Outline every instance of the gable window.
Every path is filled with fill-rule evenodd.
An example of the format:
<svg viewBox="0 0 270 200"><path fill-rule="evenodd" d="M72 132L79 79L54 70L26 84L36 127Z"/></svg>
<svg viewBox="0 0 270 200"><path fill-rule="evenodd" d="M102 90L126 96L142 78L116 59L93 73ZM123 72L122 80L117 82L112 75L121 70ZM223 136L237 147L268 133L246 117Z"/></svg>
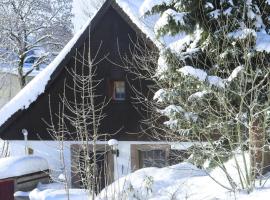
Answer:
<svg viewBox="0 0 270 200"><path fill-rule="evenodd" d="M126 95L125 82L123 81L113 81L113 93L112 97L113 99L118 101L122 101L126 99Z"/></svg>

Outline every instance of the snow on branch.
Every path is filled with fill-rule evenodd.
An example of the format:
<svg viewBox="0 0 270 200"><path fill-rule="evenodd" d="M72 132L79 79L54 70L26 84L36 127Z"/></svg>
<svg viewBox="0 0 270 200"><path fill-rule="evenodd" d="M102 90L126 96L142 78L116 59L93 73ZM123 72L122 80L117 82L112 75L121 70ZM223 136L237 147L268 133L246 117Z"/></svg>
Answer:
<svg viewBox="0 0 270 200"><path fill-rule="evenodd" d="M227 81L230 82L235 79L238 75L244 68L242 65L237 67L232 71L232 72L230 76L228 77Z"/></svg>
<svg viewBox="0 0 270 200"><path fill-rule="evenodd" d="M171 0L145 0L141 6L140 7L139 12L141 16L145 15L146 13L151 11L154 6L155 8L155 6L164 4L167 5L173 1Z"/></svg>
<svg viewBox="0 0 270 200"><path fill-rule="evenodd" d="M182 74L186 76L188 75L193 77L201 81L205 81L207 77L207 73L204 70L192 67L193 66L185 66L181 68L178 71L182 73Z"/></svg>
<svg viewBox="0 0 270 200"><path fill-rule="evenodd" d="M264 52L264 51L268 53L270 53L270 35L266 33L261 32L257 32L257 36L255 49L260 52Z"/></svg>
<svg viewBox="0 0 270 200"><path fill-rule="evenodd" d="M154 29L157 34L162 28L163 28L167 25L168 25L170 20L173 20L178 24L184 25L185 24L184 17L185 17L187 13L185 12L180 12L182 13L176 12L176 11L172 9L169 9L165 11L156 23Z"/></svg>

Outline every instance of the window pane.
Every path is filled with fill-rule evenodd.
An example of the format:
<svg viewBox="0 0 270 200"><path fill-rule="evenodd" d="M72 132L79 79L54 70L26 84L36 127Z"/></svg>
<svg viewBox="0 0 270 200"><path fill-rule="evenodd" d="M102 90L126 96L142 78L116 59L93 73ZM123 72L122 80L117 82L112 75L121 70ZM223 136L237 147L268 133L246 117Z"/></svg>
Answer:
<svg viewBox="0 0 270 200"><path fill-rule="evenodd" d="M115 100L125 100L126 95L125 94L125 82L123 81L114 81L114 96L113 96Z"/></svg>
<svg viewBox="0 0 270 200"><path fill-rule="evenodd" d="M151 150L147 151L141 151L139 152L140 160L140 168L149 167L165 167L166 165L166 155L164 150Z"/></svg>

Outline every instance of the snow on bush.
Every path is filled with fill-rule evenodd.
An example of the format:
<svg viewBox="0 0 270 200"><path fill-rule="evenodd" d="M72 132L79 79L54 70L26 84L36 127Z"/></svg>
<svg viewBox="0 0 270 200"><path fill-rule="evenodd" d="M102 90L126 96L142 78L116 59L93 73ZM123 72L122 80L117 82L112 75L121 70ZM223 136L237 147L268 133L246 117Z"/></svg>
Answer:
<svg viewBox="0 0 270 200"><path fill-rule="evenodd" d="M185 66L181 68L178 71L187 76L188 75L193 77L201 81L205 81L207 77L207 73L203 70L196 68L195 68L191 66Z"/></svg>
<svg viewBox="0 0 270 200"><path fill-rule="evenodd" d="M209 76L208 75L207 80L210 86L215 86L219 88L223 88L225 87L224 80L221 78L217 76Z"/></svg>
<svg viewBox="0 0 270 200"><path fill-rule="evenodd" d="M164 89L160 89L156 92L155 93L153 99L153 100L157 100L157 102L163 102L166 97L166 91Z"/></svg>
<svg viewBox="0 0 270 200"><path fill-rule="evenodd" d="M243 29L232 32L228 34L229 39L230 38L237 39L246 39L246 38L251 36L256 37L256 33L255 30L247 28L243 28Z"/></svg>
<svg viewBox="0 0 270 200"><path fill-rule="evenodd" d="M184 24L185 22L184 23L184 18L187 13L179 13L173 10L174 9L169 9L167 10L166 10L158 20L155 25L154 29L156 33L158 33L160 29L167 25L168 25L169 21L169 20L174 19L175 22L180 24Z"/></svg>
<svg viewBox="0 0 270 200"><path fill-rule="evenodd" d="M264 52L264 51L268 53L270 53L270 35L265 33L259 32L257 34L256 44L255 49L260 52Z"/></svg>
<svg viewBox="0 0 270 200"><path fill-rule="evenodd" d="M210 92L205 90L203 91L196 92L191 95L188 97L188 101L192 101L201 99L202 98L207 94Z"/></svg>
<svg viewBox="0 0 270 200"><path fill-rule="evenodd" d="M227 81L230 82L235 79L238 75L244 68L243 66L239 66L237 67L233 70L231 74L228 78Z"/></svg>
<svg viewBox="0 0 270 200"><path fill-rule="evenodd" d="M15 177L23 175L37 172L47 170L49 169L48 162L44 158L37 156L18 156L14 157L0 158L0 179L4 179L12 177Z"/></svg>

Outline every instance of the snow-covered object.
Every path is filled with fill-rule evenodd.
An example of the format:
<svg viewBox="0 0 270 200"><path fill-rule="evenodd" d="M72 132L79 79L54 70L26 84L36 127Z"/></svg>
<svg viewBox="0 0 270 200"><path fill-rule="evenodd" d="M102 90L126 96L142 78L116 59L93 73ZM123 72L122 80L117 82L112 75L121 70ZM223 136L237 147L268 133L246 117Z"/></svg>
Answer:
<svg viewBox="0 0 270 200"><path fill-rule="evenodd" d="M167 39L165 44L167 48L169 48L172 52L176 53L181 56L187 57L199 51L199 48L197 48L199 42L201 38L201 36L202 30L198 29L192 34L187 34L183 32L181 32L178 34L174 36L168 36L166 37L170 39Z"/></svg>
<svg viewBox="0 0 270 200"><path fill-rule="evenodd" d="M209 91L205 91L204 89L204 91L200 91L193 94L188 97L188 101L192 101L200 99L204 97L205 95L209 93Z"/></svg>
<svg viewBox="0 0 270 200"><path fill-rule="evenodd" d="M65 189L60 190L54 189L48 189L41 191L37 189L34 190L29 193L29 199L32 200L67 200L68 198L74 200L89 200L89 196L88 192L81 189L69 189L68 193Z"/></svg>
<svg viewBox="0 0 270 200"><path fill-rule="evenodd" d="M41 72L29 83L10 101L0 110L0 126L10 117L19 110L27 109L33 101L34 102L38 97L38 96L44 92L47 84L50 80L53 73L58 66L71 50L72 48L75 44L82 34L86 29L90 23L90 19L83 28L73 37L59 54L53 61L50 65L49 65Z"/></svg>
<svg viewBox="0 0 270 200"><path fill-rule="evenodd" d="M156 72L156 76L160 78L158 79L162 79L163 78L163 74L167 72L168 70L168 66L165 55L160 54L159 58L158 59L158 64Z"/></svg>
<svg viewBox="0 0 270 200"><path fill-rule="evenodd" d="M159 89L159 90L155 92L153 99L154 100L156 100L158 102L163 102L165 100L166 96L166 91L163 89Z"/></svg>
<svg viewBox="0 0 270 200"><path fill-rule="evenodd" d="M60 174L58 177L59 180L62 181L66 181L66 176L64 174Z"/></svg>
<svg viewBox="0 0 270 200"><path fill-rule="evenodd" d="M228 78L227 81L230 82L238 76L238 74L245 68L243 66L239 66L237 67L233 70L231 74Z"/></svg>
<svg viewBox="0 0 270 200"><path fill-rule="evenodd" d="M178 113L185 112L183 108L180 106L172 105L167 106L165 109L164 109L160 111L161 113L167 116L173 116L177 114Z"/></svg>
<svg viewBox="0 0 270 200"><path fill-rule="evenodd" d="M260 52L264 52L264 51L268 53L270 53L270 35L265 33L259 32L257 34L256 44L255 49Z"/></svg>
<svg viewBox="0 0 270 200"><path fill-rule="evenodd" d="M170 127L174 127L177 128L178 124L178 119L175 119L176 116L180 114L184 117L185 120L193 122L196 122L198 118L198 115L195 113L191 112L187 112L180 106L174 105L170 105L165 108L166 109L160 110L159 111L160 113L170 118L170 120L169 121L165 121L164 124Z"/></svg>
<svg viewBox="0 0 270 200"><path fill-rule="evenodd" d="M1 158L0 161L0 179L4 179L12 177L15 177L23 175L37 172L47 170L49 169L48 163L44 158L37 156L19 156L17 157L13 157Z"/></svg>
<svg viewBox="0 0 270 200"><path fill-rule="evenodd" d="M218 19L221 13L221 10L219 9L217 9L213 11L208 14L215 19Z"/></svg>
<svg viewBox="0 0 270 200"><path fill-rule="evenodd" d="M170 19L174 19L176 23L182 24L182 26L185 22L184 23L184 18L186 14L187 13L182 13L176 12L176 11L172 9L167 9L169 10L166 10L158 20L155 25L154 29L157 34L159 30L163 27L167 25L168 25Z"/></svg>
<svg viewBox="0 0 270 200"><path fill-rule="evenodd" d="M257 36L255 30L253 29L245 28L243 29L242 29L232 32L228 34L228 37L235 39L246 39L246 38L251 36L255 37Z"/></svg>
<svg viewBox="0 0 270 200"><path fill-rule="evenodd" d="M110 146L113 146L118 145L118 141L115 139L110 139L108 142L109 147Z"/></svg>
<svg viewBox="0 0 270 200"><path fill-rule="evenodd" d="M90 199L88 191L81 189L69 189L69 191L68 191L65 189L63 184L55 183L51 183L53 184L39 184L37 188L33 190L29 193L29 199L32 200L67 200L68 198L67 192L68 194L69 192L69 199L76 200L88 200Z"/></svg>
<svg viewBox="0 0 270 200"><path fill-rule="evenodd" d="M217 76L209 76L208 75L207 80L210 86L215 86L220 88L224 88L225 87L224 80L221 78Z"/></svg>
<svg viewBox="0 0 270 200"><path fill-rule="evenodd" d="M207 73L204 70L192 67L193 66L185 66L181 68L178 71L184 74L184 75L188 75L193 77L201 81L205 81L207 77Z"/></svg>
<svg viewBox="0 0 270 200"><path fill-rule="evenodd" d="M228 37L235 39L246 39L246 38L251 36L255 38L256 38L255 50L261 52L265 52L270 53L270 35L266 33L261 31L257 32L253 29L248 28L245 28L238 30L230 33L229 32Z"/></svg>
<svg viewBox="0 0 270 200"><path fill-rule="evenodd" d="M18 191L14 193L14 197L29 197L29 192Z"/></svg>

